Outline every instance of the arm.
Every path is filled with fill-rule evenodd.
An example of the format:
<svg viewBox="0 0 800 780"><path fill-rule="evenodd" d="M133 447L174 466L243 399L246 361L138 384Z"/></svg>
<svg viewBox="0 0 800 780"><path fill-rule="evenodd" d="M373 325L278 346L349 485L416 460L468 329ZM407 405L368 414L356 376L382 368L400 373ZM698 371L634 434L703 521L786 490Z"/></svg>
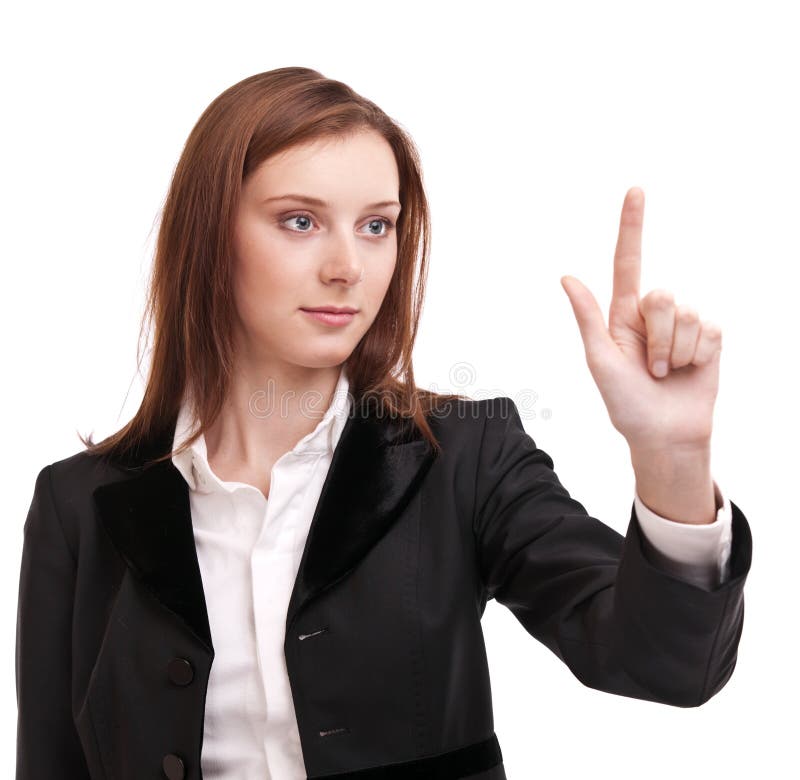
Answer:
<svg viewBox="0 0 800 780"><path fill-rule="evenodd" d="M735 668L744 612L743 589L751 558L751 536L746 518L732 502L733 536L730 580L710 591L676 578L651 564L642 552L642 533L634 511L625 537L594 517L560 484L551 459L525 431L516 407L509 397L489 404L477 464L474 525L482 578L487 596L508 607L528 632L557 655L585 686L611 693L684 707L700 706L723 687Z"/></svg>
<svg viewBox="0 0 800 780"><path fill-rule="evenodd" d="M65 539L52 494L50 466L46 466L38 473L32 500L24 526L24 539L21 563L16 631L15 675L18 711L16 773L17 780L50 780L57 777L86 780L90 778L73 720L71 698L72 640L71 627L76 565Z"/></svg>

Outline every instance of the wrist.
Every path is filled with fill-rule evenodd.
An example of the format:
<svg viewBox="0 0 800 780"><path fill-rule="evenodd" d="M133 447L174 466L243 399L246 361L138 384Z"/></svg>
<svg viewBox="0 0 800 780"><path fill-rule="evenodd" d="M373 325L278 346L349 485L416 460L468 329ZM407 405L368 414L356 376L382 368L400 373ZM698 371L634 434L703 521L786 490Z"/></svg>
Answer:
<svg viewBox="0 0 800 780"><path fill-rule="evenodd" d="M677 447L670 449L631 450L631 459L636 479L636 490L643 503L656 514L675 521L696 524L714 522L716 515L716 504L713 480L710 467L710 447L684 449Z"/></svg>

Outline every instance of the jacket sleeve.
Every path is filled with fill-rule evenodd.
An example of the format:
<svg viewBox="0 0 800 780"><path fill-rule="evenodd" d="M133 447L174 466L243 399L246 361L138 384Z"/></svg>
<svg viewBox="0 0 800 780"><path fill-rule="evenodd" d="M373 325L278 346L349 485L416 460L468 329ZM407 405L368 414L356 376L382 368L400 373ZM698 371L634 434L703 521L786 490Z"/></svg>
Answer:
<svg viewBox="0 0 800 780"><path fill-rule="evenodd" d="M682 523L656 514L643 503L636 491L634 498L634 509L641 533L643 550L647 558L659 568L681 579L690 581L708 590L730 579L729 566L731 544L732 511L729 500L722 494L716 481L713 480L715 503L718 508L714 522L703 524Z"/></svg>
<svg viewBox="0 0 800 780"><path fill-rule="evenodd" d="M15 668L18 715L17 732L16 780L50 780L57 777L86 780L90 778L73 719L71 698L72 618L76 563L67 545L52 493L51 466L46 466L38 474L31 503L24 526L17 613Z"/></svg>
<svg viewBox="0 0 800 780"><path fill-rule="evenodd" d="M524 430L517 408L510 398L489 399L477 464L474 527L485 600L493 598L508 608L529 633L556 654L582 684L604 692L683 707L698 707L722 689L734 670L744 614L744 586L751 560L751 536L748 522L734 502L729 579L716 587L703 587L679 578L656 566L643 552L642 535L633 505L625 537L587 512L560 483L550 458Z"/></svg>

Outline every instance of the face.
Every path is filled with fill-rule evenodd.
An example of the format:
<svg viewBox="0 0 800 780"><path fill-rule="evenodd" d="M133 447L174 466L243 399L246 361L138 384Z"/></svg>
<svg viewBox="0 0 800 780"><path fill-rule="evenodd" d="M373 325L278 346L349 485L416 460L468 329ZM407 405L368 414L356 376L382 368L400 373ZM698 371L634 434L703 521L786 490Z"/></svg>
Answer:
<svg viewBox="0 0 800 780"><path fill-rule="evenodd" d="M398 172L391 146L375 131L363 131L348 137L327 138L295 147L265 161L245 182L234 228L234 292L237 311L236 341L246 357L277 370L281 363L312 368L332 367L344 363L374 320L383 300L395 267L397 252L396 222L400 213ZM318 319L303 310L330 306L357 310L344 324L331 324ZM313 203L296 196L317 199Z"/></svg>

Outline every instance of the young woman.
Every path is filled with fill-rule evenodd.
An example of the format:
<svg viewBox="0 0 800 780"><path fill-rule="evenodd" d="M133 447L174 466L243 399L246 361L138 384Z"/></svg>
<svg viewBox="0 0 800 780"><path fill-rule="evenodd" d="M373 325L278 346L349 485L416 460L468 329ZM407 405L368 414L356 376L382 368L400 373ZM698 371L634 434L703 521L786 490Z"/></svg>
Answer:
<svg viewBox="0 0 800 780"><path fill-rule="evenodd" d="M266 778L506 778L494 729L489 674L480 621L489 598L502 603L588 687L685 708L699 706L726 685L736 663L751 552L749 523L711 478L709 456L712 413L718 379L720 331L660 291L638 299L643 193L632 188L623 205L609 329L591 293L570 276L561 279L575 311L589 365L615 426L629 442L637 489L625 538L587 512L558 481L550 458L525 431L513 400L437 395L415 386L411 359L427 270L429 218L418 156L409 136L375 104L312 69L287 67L246 78L213 100L187 139L164 206L148 303L154 337L147 387L136 415L117 433L39 471L25 527L17 631L17 779Z"/></svg>

